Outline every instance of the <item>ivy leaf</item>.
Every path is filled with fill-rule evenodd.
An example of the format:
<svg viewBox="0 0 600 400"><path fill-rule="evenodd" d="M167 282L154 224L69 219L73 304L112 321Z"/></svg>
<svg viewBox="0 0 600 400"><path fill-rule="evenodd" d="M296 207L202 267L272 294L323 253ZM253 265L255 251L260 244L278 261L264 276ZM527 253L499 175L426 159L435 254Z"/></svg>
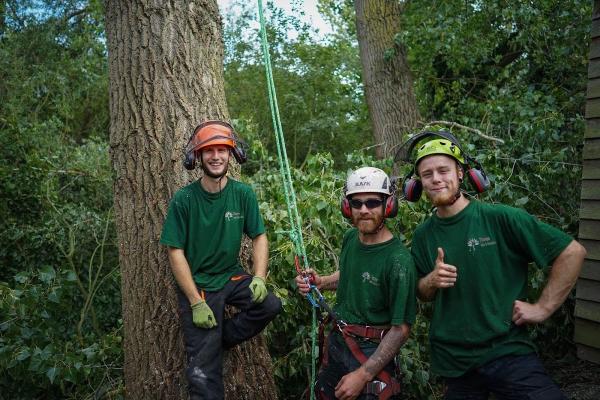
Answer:
<svg viewBox="0 0 600 400"><path fill-rule="evenodd" d="M529 202L529 198L526 196L520 198L515 201L515 205L519 207L524 205Z"/></svg>
<svg viewBox="0 0 600 400"><path fill-rule="evenodd" d="M52 384L58 372L58 369L54 367L47 369L46 375L49 379Z"/></svg>
<svg viewBox="0 0 600 400"><path fill-rule="evenodd" d="M49 283L54 279L56 275L56 271L55 270L52 266L46 265L44 266L43 266L39 272L39 277L41 281L45 283Z"/></svg>

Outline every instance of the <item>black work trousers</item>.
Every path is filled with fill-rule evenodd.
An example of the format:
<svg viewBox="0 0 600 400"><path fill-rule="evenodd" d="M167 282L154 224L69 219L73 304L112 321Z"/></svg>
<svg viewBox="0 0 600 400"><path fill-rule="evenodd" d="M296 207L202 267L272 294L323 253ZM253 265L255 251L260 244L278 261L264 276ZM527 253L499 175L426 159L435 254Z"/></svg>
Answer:
<svg viewBox="0 0 600 400"><path fill-rule="evenodd" d="M206 301L213 312L217 323L216 327L209 329L198 328L193 323L192 312L188 299L179 289L178 295L183 333L188 364L186 372L191 400L219 400L224 398L224 388L222 376L223 362L223 350L228 349L260 333L264 328L281 310L281 301L270 292L263 302L258 304L252 302L251 292L249 288L252 276L246 274L233 276L219 292L204 292ZM224 319L225 304L234 306L241 311L230 318Z"/></svg>

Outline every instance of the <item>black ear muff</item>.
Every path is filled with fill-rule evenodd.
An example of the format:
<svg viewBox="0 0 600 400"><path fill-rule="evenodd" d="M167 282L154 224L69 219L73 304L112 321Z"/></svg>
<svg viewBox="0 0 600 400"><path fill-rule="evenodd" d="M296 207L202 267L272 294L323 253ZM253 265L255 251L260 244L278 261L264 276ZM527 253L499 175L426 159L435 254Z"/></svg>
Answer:
<svg viewBox="0 0 600 400"><path fill-rule="evenodd" d="M195 153L196 152L192 151L190 152L185 154L185 157L183 163L184 167L188 170L192 170L195 168L196 160Z"/></svg>
<svg viewBox="0 0 600 400"><path fill-rule="evenodd" d="M471 168L466 171L469 180L472 184L475 189L478 193L482 193L488 189L490 185L489 179L483 170L478 168Z"/></svg>
<svg viewBox="0 0 600 400"><path fill-rule="evenodd" d="M235 146L232 150L232 153L238 164L244 164L247 160L248 159L246 151L243 146L247 145L242 140L238 138L234 134L234 140Z"/></svg>

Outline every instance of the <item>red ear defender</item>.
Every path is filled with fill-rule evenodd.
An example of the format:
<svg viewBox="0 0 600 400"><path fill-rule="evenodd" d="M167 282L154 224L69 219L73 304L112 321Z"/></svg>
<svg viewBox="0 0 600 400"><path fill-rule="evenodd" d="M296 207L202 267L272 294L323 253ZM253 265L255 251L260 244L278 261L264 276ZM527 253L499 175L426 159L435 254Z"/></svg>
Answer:
<svg viewBox="0 0 600 400"><path fill-rule="evenodd" d="M490 185L489 179L483 170L474 168L471 168L466 171L468 178L473 185L475 189L478 193L482 193L488 189Z"/></svg>
<svg viewBox="0 0 600 400"><path fill-rule="evenodd" d="M352 215L351 209L349 201L345 196L341 201L341 210L342 214L345 218L349 219L353 216Z"/></svg>
<svg viewBox="0 0 600 400"><path fill-rule="evenodd" d="M421 196L422 192L422 184L419 179L411 178L414 174L414 169L409 172L404 179L403 185L402 187L403 195L406 200L411 202L415 202L419 200Z"/></svg>
<svg viewBox="0 0 600 400"><path fill-rule="evenodd" d="M385 204L384 218L393 218L397 216L398 212L398 201L396 196L394 195L389 195L391 196L387 196Z"/></svg>

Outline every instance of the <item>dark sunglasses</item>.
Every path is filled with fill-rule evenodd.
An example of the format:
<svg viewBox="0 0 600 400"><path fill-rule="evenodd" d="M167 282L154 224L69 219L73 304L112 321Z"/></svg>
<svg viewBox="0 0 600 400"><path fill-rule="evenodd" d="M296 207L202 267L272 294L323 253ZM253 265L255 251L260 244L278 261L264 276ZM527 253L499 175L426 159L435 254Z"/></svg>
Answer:
<svg viewBox="0 0 600 400"><path fill-rule="evenodd" d="M381 207L383 203L383 200L379 199L368 199L364 202L360 200L356 199L351 199L350 202L350 206L355 209L361 209L364 204L369 210L379 207Z"/></svg>

